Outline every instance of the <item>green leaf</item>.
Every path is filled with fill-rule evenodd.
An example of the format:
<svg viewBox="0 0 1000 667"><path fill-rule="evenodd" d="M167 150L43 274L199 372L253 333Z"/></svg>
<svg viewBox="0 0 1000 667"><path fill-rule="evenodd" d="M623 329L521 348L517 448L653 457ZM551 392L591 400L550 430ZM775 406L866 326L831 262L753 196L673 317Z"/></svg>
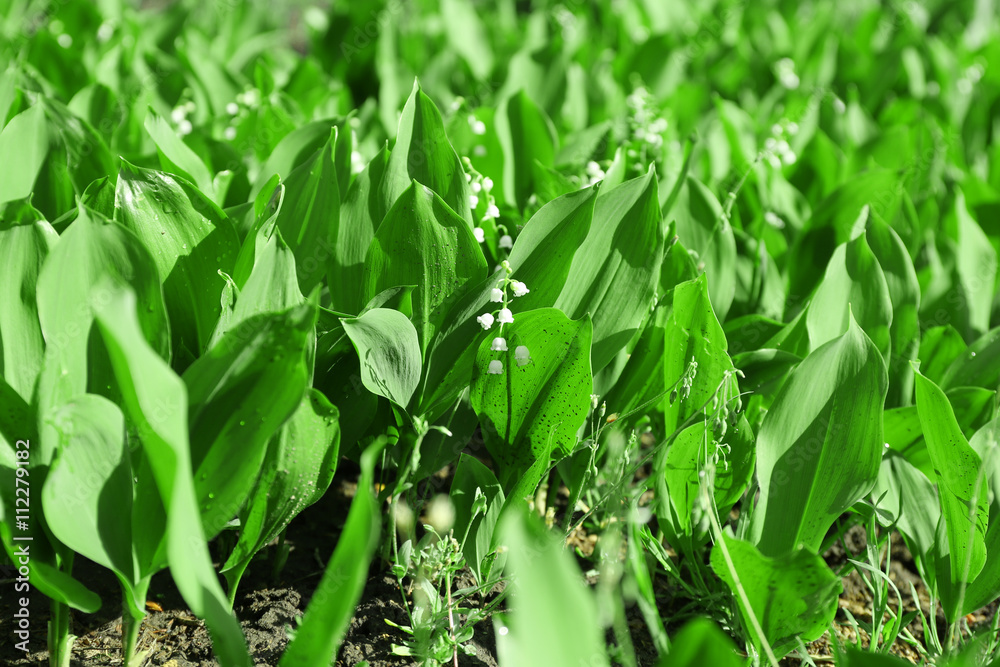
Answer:
<svg viewBox="0 0 1000 667"><path fill-rule="evenodd" d="M339 411L317 390L309 388L296 411L270 442L257 483L240 514L240 535L236 546L223 568L230 586L230 600L241 576L255 554L279 535L298 514L321 498L328 489L337 466L340 441Z"/></svg>
<svg viewBox="0 0 1000 667"><path fill-rule="evenodd" d="M878 351L851 316L847 332L815 350L791 373L763 420L757 439L757 472L761 493L750 522L751 539L765 556L785 554L801 545L816 551L833 522L857 501L868 494L876 481L883 450L883 405L887 390L886 370Z"/></svg>
<svg viewBox="0 0 1000 667"><path fill-rule="evenodd" d="M381 439L367 448L361 458L361 473L356 494L333 555L296 632L295 638L290 642L280 662L280 667L307 667L330 664L334 659L368 578L368 567L379 541L381 526L379 508L373 490L373 469L385 442Z"/></svg>
<svg viewBox="0 0 1000 667"><path fill-rule="evenodd" d="M869 246L865 235L861 234L853 240L838 246L830 260L826 272L809 305L806 321L811 347L814 349L846 332L852 315L879 350L888 365L891 343L889 328L893 318L892 305L884 274Z"/></svg>
<svg viewBox="0 0 1000 667"><path fill-rule="evenodd" d="M595 602L571 556L537 518L529 516L525 510L509 515L499 526L508 555L507 564L512 580L513 609L506 620L508 632L497 631L497 648L499 663L504 666L525 665L585 665L597 667L609 664L603 641L603 631L599 624ZM495 620L495 625L502 627L503 621Z"/></svg>
<svg viewBox="0 0 1000 667"><path fill-rule="evenodd" d="M145 592L151 572L137 571L133 556L133 482L128 450L125 444L125 425L123 416L117 405L100 396L83 395L63 406L50 417L60 435L58 452L41 491L42 505L49 528L59 540L80 554L113 571L123 586L127 602L138 619L144 615Z"/></svg>
<svg viewBox="0 0 1000 667"><path fill-rule="evenodd" d="M964 195L960 189L956 195L954 203L954 237L957 252L956 265L958 277L966 295L970 326L974 334L982 334L989 330L997 275L997 253L989 239L967 209Z"/></svg>
<svg viewBox="0 0 1000 667"><path fill-rule="evenodd" d="M114 375L105 355L93 344L91 331L95 308L110 301L113 292L107 285L132 288L145 306L138 312L140 327L145 339L162 359L170 359L170 332L158 274L153 256L132 232L92 211L80 209L78 216L63 233L46 258L37 282L38 317L46 344L45 358L38 388L40 408L43 412L83 393L106 393ZM52 452L37 452L42 462L48 462Z"/></svg>
<svg viewBox="0 0 1000 667"><path fill-rule="evenodd" d="M471 227L473 222L469 199L470 191L459 157L448 140L440 113L432 101L421 90L418 83L414 80L414 86L400 116L395 144L392 150L380 188L384 204L384 210L390 210L402 194L411 187L412 180L423 184L439 196L448 207Z"/></svg>
<svg viewBox="0 0 1000 667"><path fill-rule="evenodd" d="M484 24L477 13L474 5L457 0L442 0L440 7L441 16L448 18L443 24L449 40L454 49L464 60L477 79L485 80L493 68L494 59Z"/></svg>
<svg viewBox="0 0 1000 667"><path fill-rule="evenodd" d="M277 226L295 255L299 284L303 293L307 294L323 280L328 265L335 256L339 234L340 208L340 196L335 154L338 137L335 127L325 144L309 159L293 170L284 181L285 193L281 208L277 214Z"/></svg>
<svg viewBox="0 0 1000 667"><path fill-rule="evenodd" d="M711 553L711 567L734 593L750 639L760 655L765 640L769 643L776 656L780 658L798 645L799 641L809 642L818 638L829 628L838 608L838 597L842 590L841 581L819 556L807 549L801 548L786 551L774 557L764 555L750 543L723 535L722 538L729 553L729 560L724 557L721 544L716 544ZM751 609L763 633L762 638L747 619ZM741 584L749 605L748 611L742 596L738 593L737 582Z"/></svg>
<svg viewBox="0 0 1000 667"><path fill-rule="evenodd" d="M493 472L478 460L462 452L459 457L449 494L455 509L454 529L456 538L461 538L466 562L479 584L485 584L483 563L490 551L495 529L506 498L502 488ZM474 512L476 500L480 495L485 503L482 513ZM492 570L499 571L495 566Z"/></svg>
<svg viewBox="0 0 1000 667"><path fill-rule="evenodd" d="M989 331L970 345L967 350L955 359L947 368L940 380L942 388L948 388L960 386L974 386L995 389L1000 383L1000 326Z"/></svg>
<svg viewBox="0 0 1000 667"><path fill-rule="evenodd" d="M714 313L709 295L707 276L703 274L696 279L680 284L673 290L673 308L664 328L663 391L673 386L678 395L664 403L665 433L671 433L687 419L705 410L707 414L714 413L717 407L735 412L740 406L735 368L727 353L726 337ZM682 383L682 377L695 374L689 384Z"/></svg>
<svg viewBox="0 0 1000 667"><path fill-rule="evenodd" d="M500 468L500 481L506 489L543 454L551 449L558 459L572 452L577 443L576 433L587 417L592 389L592 376L589 357L592 329L589 317L573 322L557 309L541 309L519 314L496 335L505 338L506 351L491 351L495 335L489 333L479 346L470 396L472 406L480 418L487 448ZM500 373L490 373L491 362L500 362ZM520 346L527 348L527 356L517 357Z"/></svg>
<svg viewBox="0 0 1000 667"><path fill-rule="evenodd" d="M531 292L520 298L516 306L521 307L529 298L536 298L535 307L547 307L554 303L567 279L574 254L586 237L592 221L597 190L592 187L563 196L543 206L531 219L520 233L509 258L516 279L526 283ZM448 324L429 351L420 404L422 412L436 406L447 405L470 383L477 349L472 343L482 330L476 318L489 308L491 292L503 274L498 271L483 280L469 291L448 313ZM525 308L533 308L529 300Z"/></svg>
<svg viewBox="0 0 1000 667"><path fill-rule="evenodd" d="M935 543L936 528L941 516L937 500L937 494L931 481L902 455L893 450L887 451L881 465L878 481L872 491L872 498L877 500L885 494L878 506L880 513L891 516L896 528L908 539L907 543L916 560L925 567L933 563L932 554Z"/></svg>
<svg viewBox="0 0 1000 667"><path fill-rule="evenodd" d="M947 548L951 585L956 586L973 581L985 565L986 555L985 537L987 530L989 510L986 477L980 475L982 460L963 435L948 399L940 388L917 371L916 377L916 402L921 425L936 478L940 505L947 535ZM949 599L947 581L938 576L938 582L947 613L951 619L957 610L948 608L955 598Z"/></svg>
<svg viewBox="0 0 1000 667"><path fill-rule="evenodd" d="M214 650L223 663L248 667L251 663L239 624L231 614L213 568L201 524L190 460L187 424L187 397L184 383L144 340L137 317L135 295L118 291L97 312L96 321L106 346L122 396L125 414L138 428L144 452L148 457L167 516L167 554L174 581L191 610L205 620L212 634Z"/></svg>
<svg viewBox="0 0 1000 667"><path fill-rule="evenodd" d="M195 476L195 488L205 534L211 540L237 513L253 487L265 456L268 441L299 406L309 380L315 313L312 305L306 304L287 311L252 316L222 336L218 343L190 366L183 375L188 397L188 417L191 435L190 457Z"/></svg>
<svg viewBox="0 0 1000 667"><path fill-rule="evenodd" d="M221 311L220 297L224 283L217 271L232 275L240 243L231 222L220 209L188 183L161 172L135 167L123 161L116 190L116 219L137 235L151 253L162 282L166 304L170 318L175 366L182 369L207 348Z"/></svg>
<svg viewBox="0 0 1000 667"><path fill-rule="evenodd" d="M344 330L354 345L361 363L361 379L367 389L375 394L389 399L405 410L408 405L419 383L421 368L421 357L417 333L409 319L399 311L375 307L357 318L345 318L341 320Z"/></svg>
<svg viewBox="0 0 1000 667"><path fill-rule="evenodd" d="M29 197L33 191L49 150L49 133L42 104L36 104L12 118L0 134L0 155L19 157L0 161L0 204Z"/></svg>
<svg viewBox="0 0 1000 667"><path fill-rule="evenodd" d="M0 349L3 358L0 368L7 383L27 401L31 400L44 355L44 343L38 317L37 284L43 263L58 238L57 234L41 214L26 202L12 202L3 208L0 226L0 266L4 267L5 280L0 281Z"/></svg>
<svg viewBox="0 0 1000 667"><path fill-rule="evenodd" d="M504 169L503 192L510 206L523 210L529 197L535 189L533 174L533 166L536 161L547 167L553 165L557 140L555 129L547 115L520 89L511 96L504 99L499 104L495 118L497 135L504 155Z"/></svg>
<svg viewBox="0 0 1000 667"><path fill-rule="evenodd" d="M202 160L182 139L172 127L160 116L150 109L145 119L144 126L156 145L162 169L183 177L197 186L206 197L215 201L216 196L213 178L211 173ZM123 169L127 169L127 163L123 162Z"/></svg>
<svg viewBox="0 0 1000 667"><path fill-rule="evenodd" d="M1000 485L1000 417L985 425L974 434L969 444L982 459L993 495L993 499L990 508L989 523L985 539L987 557L983 568L965 591L964 602L959 612L963 615L979 609L995 600L1000 594L1000 558L996 557L1000 550L1000 498L997 494L997 490Z"/></svg>
<svg viewBox="0 0 1000 667"><path fill-rule="evenodd" d="M295 169L307 161L328 142L332 131L336 126L339 135L343 134L343 125L331 120L320 120L302 125L282 138L274 148L260 169L258 177L251 189L251 198L256 197L260 192L268 190L266 186L271 176L278 175L284 182ZM350 143L343 138L336 143L334 164L338 166L338 178L348 177L349 173L340 174L340 165L350 164ZM338 181L338 189L342 194L346 189L347 181ZM345 148L349 154L343 155Z"/></svg>
<svg viewBox="0 0 1000 667"><path fill-rule="evenodd" d="M385 216L385 209L378 192L388 161L389 153L384 147L355 178L342 201L340 219L331 260L328 264L328 285L330 290L332 307L343 312L358 313L364 304L364 286L363 279L365 258L376 231Z"/></svg>
<svg viewBox="0 0 1000 667"><path fill-rule="evenodd" d="M660 656L659 667L699 667L703 665L712 665L716 667L739 667L743 664L736 652L735 643L715 623L706 618L696 618L687 622L671 640L671 648L669 654Z"/></svg>
<svg viewBox="0 0 1000 667"><path fill-rule="evenodd" d="M388 288L404 285L416 285L413 295L414 322L419 336L421 353L425 352L437 334L444 326L451 306L472 286L486 277L486 262L469 225L455 214L434 191L414 181L398 198L379 227L366 256L363 279L365 302Z"/></svg>
<svg viewBox="0 0 1000 667"><path fill-rule="evenodd" d="M945 325L931 328L925 331L921 337L918 355L921 363L921 372L929 379L940 385L947 386L944 380L945 373L959 357L966 352L967 346L960 333L952 325Z"/></svg>
<svg viewBox="0 0 1000 667"><path fill-rule="evenodd" d="M722 206L706 186L692 177L688 176L671 211L676 221L677 234L683 244L697 255L697 268L708 276L712 305L720 321L725 321L735 295L736 285L736 245L732 228L728 220L724 219Z"/></svg>

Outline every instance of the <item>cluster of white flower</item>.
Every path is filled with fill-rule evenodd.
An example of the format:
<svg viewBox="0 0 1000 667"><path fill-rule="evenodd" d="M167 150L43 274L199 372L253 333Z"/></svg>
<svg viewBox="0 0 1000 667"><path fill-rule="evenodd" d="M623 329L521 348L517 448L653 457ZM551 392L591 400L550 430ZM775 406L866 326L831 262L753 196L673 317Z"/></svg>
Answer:
<svg viewBox="0 0 1000 667"><path fill-rule="evenodd" d="M490 302L503 304L495 316L488 312L477 317L477 321L484 330L490 330L495 322L499 323L498 335L494 338L491 344L491 351L498 352L504 352L508 351L507 341L502 336L504 324L514 323L513 315L509 307L507 288L511 290L513 297L521 297L531 292L523 282L511 279L512 269L508 261L504 260L502 266L506 275L498 281L497 286L491 289ZM515 360L518 366L524 366L531 362L530 352L526 346L520 345L515 348L514 353ZM503 370L503 363L499 360L491 360L487 369L489 374L501 374Z"/></svg>
<svg viewBox="0 0 1000 667"><path fill-rule="evenodd" d="M795 63L791 59L786 57L779 60L775 63L774 68L775 73L782 86L788 89L797 89L800 83L800 79L795 70Z"/></svg>
<svg viewBox="0 0 1000 667"><path fill-rule="evenodd" d="M189 100L183 104L180 104L171 111L171 119L177 127L178 133L182 136L189 134L193 131L193 125L186 117L197 109L194 102Z"/></svg>
<svg viewBox="0 0 1000 667"><path fill-rule="evenodd" d="M979 82L985 72L985 67L981 64L977 63L968 67L963 74L957 79L956 84L957 91L963 95L967 95L971 94L975 84Z"/></svg>
<svg viewBox="0 0 1000 667"><path fill-rule="evenodd" d="M473 168L470 160L466 157L463 161L465 169L465 176L471 191L469 198L469 203L474 215L478 215L480 209L485 208L480 219L480 224L498 220L500 212L492 192L495 182L489 177L485 177ZM508 249L512 247L512 238L505 233L499 240L499 247ZM485 243L485 231L480 225L473 229L476 238L479 243Z"/></svg>
<svg viewBox="0 0 1000 667"><path fill-rule="evenodd" d="M773 168L779 169L784 165L791 165L796 162L797 156L790 146L786 137L794 136L798 132L799 128L796 122L783 119L780 123L773 124L771 130L772 135L765 140L764 148L760 155L761 158L766 159Z"/></svg>
<svg viewBox="0 0 1000 667"><path fill-rule="evenodd" d="M630 133L629 146L626 152L627 157L633 162L632 169L636 171L643 171L648 159L661 160L664 139L663 135L669 126L667 120L660 115L658 110L649 91L645 87L639 86L625 100L630 111L629 122Z"/></svg>

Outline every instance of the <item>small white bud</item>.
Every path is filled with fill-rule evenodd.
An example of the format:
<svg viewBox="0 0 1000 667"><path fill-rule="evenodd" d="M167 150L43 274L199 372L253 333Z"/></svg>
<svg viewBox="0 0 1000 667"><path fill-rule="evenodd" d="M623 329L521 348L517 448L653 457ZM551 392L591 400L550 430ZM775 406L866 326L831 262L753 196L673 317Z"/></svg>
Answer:
<svg viewBox="0 0 1000 667"><path fill-rule="evenodd" d="M503 370L503 365L501 361L497 360L493 360L489 363L488 370L488 374L502 374Z"/></svg>
<svg viewBox="0 0 1000 667"><path fill-rule="evenodd" d="M485 233L483 229L479 227L475 227L473 231L477 242L482 243L485 241Z"/></svg>
<svg viewBox="0 0 1000 667"><path fill-rule="evenodd" d="M500 248L505 249L511 249L513 245L513 241L510 235L504 234L499 240L498 244Z"/></svg>

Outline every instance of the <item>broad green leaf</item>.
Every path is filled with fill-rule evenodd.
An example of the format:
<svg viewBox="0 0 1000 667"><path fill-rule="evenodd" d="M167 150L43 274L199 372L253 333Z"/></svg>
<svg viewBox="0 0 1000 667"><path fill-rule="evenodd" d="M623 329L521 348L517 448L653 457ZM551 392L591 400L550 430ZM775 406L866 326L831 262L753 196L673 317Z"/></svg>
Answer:
<svg viewBox="0 0 1000 667"><path fill-rule="evenodd" d="M0 369L6 382L26 400L31 400L44 355L44 343L38 317L36 295L38 278L45 260L59 236L41 214L26 202L12 202L3 207L0 218L0 266L4 267L5 280L0 283L0 350L3 354Z"/></svg>
<svg viewBox="0 0 1000 667"><path fill-rule="evenodd" d="M341 320L344 330L354 346L361 363L361 379L367 389L371 392L389 399L404 409L408 406L419 383L421 368L420 348L417 333L409 319L399 311L382 308L375 308L356 318L345 318Z"/></svg>
<svg viewBox="0 0 1000 667"><path fill-rule="evenodd" d="M955 226L951 233L956 244L957 257L956 265L958 276L967 298L967 306L969 314L969 323L973 333L981 335L989 330L996 282L998 260L996 251L981 228L969 213L963 192L958 191L954 203L954 220L949 224Z"/></svg>
<svg viewBox="0 0 1000 667"><path fill-rule="evenodd" d="M471 227L473 223L469 197L470 192L460 160L446 135L440 113L432 101L421 90L418 83L414 80L414 86L400 116L395 145L392 149L380 188L384 204L384 210L389 211L403 193L410 188L413 181L421 183L438 195L448 207Z"/></svg>
<svg viewBox="0 0 1000 667"><path fill-rule="evenodd" d="M343 126L333 120L321 120L305 124L286 135L275 147L261 167L257 180L251 188L251 197L255 197L261 192L266 190L266 184L272 176L278 175L282 181L287 180L292 172L322 148L329 139L334 126L338 128L338 135L343 133ZM350 164L350 142L343 140L336 143L334 163L338 166L338 177L350 176L339 172L340 165ZM342 194L346 189L347 181L338 181L338 189ZM347 156L342 155L345 149L349 152Z"/></svg>
<svg viewBox="0 0 1000 667"><path fill-rule="evenodd" d="M361 476L358 482L358 489L336 548L298 628L294 639L289 644L280 662L280 667L310 667L332 663L351 619L368 577L368 568L381 534L380 508L373 492L373 470L385 441L381 439L367 448L361 458Z"/></svg>
<svg viewBox="0 0 1000 667"><path fill-rule="evenodd" d="M712 424L702 420L681 431L666 451L662 468L663 474L656 479L657 491L669 498L672 510L666 516L675 535L690 535L698 518L695 513L695 505L702 486L708 482L704 472L710 467L714 470L712 492L720 513L727 512L745 491L752 475L754 458L753 435L744 417L730 431L739 437L726 438L728 453L723 448L723 438L714 433ZM654 467L659 474L660 467Z"/></svg>
<svg viewBox="0 0 1000 667"><path fill-rule="evenodd" d="M450 491L450 497L455 509L454 529L456 538L461 540L466 562L480 584L484 584L483 563L490 550L500 512L505 502L505 495L494 473L477 459L463 453L459 457ZM479 497L483 505L480 510L476 504Z"/></svg>
<svg viewBox="0 0 1000 667"><path fill-rule="evenodd" d="M890 384L887 405L908 405L913 393L913 377L909 361L917 357L920 337L920 325L918 316L920 301L920 288L912 261L902 240L890 226L873 216L869 221L866 238L884 276L892 307L891 315L890 340L891 355L887 365Z"/></svg>
<svg viewBox="0 0 1000 667"><path fill-rule="evenodd" d="M811 347L815 349L847 331L852 315L878 349L887 365L890 358L891 341L889 328L893 318L893 310L884 274L865 238L864 234L837 247L830 259L826 272L809 305L806 321Z"/></svg>
<svg viewBox="0 0 1000 667"><path fill-rule="evenodd" d="M916 403L927 449L935 473L939 499L947 537L947 548L951 585L956 586L973 581L985 564L986 556L985 536L987 531L989 509L986 478L980 475L982 460L963 435L948 399L939 387L918 372L916 376ZM939 577L938 583L944 598L948 584Z"/></svg>
<svg viewBox="0 0 1000 667"><path fill-rule="evenodd" d="M339 234L340 208L340 196L335 153L338 136L335 127L325 144L309 159L293 170L284 181L285 193L281 208L277 214L277 226L295 255L299 284L303 293L307 294L323 280L328 264L335 256Z"/></svg>
<svg viewBox="0 0 1000 667"><path fill-rule="evenodd" d="M413 181L408 189L401 192L379 227L366 256L363 277L365 302L388 288L403 285L416 285L413 295L414 321L419 336L421 353L425 352L445 324L451 307L471 287L486 277L486 262L469 225L455 214L433 190Z"/></svg>
<svg viewBox="0 0 1000 667"><path fill-rule="evenodd" d="M542 294L537 307L546 307L554 303L568 276L573 256L586 237L593 215L597 189L592 187L559 198L543 206L529 221L519 235L509 259L514 272L512 277L526 283L531 292L518 301ZM471 380L477 349L472 343L482 330L476 318L490 308L491 291L503 276L499 270L475 286L449 311L447 324L430 350L420 404L422 412L437 406L448 405ZM520 308L522 304L515 302L515 307Z"/></svg>
<svg viewBox="0 0 1000 667"><path fill-rule="evenodd" d="M653 311L640 336L628 356L626 363L611 389L603 397L611 413L625 414L654 399L665 391L663 366L667 324L672 318L672 309L669 303L660 303ZM629 424L643 417L641 413L631 417L624 417L623 424ZM659 409L663 403L662 399L645 410L647 414Z"/></svg>
<svg viewBox="0 0 1000 667"><path fill-rule="evenodd" d="M108 393L113 374L105 355L93 345L92 323L95 309L111 300L113 292L107 285L132 288L145 306L137 313L144 338L162 359L170 359L170 332L158 274L153 256L133 233L95 212L80 208L78 217L66 230L48 254L37 282L38 317L46 344L45 358L38 388L40 408L43 412L83 393ZM53 453L39 451L40 463L47 463Z"/></svg>
<svg viewBox="0 0 1000 667"><path fill-rule="evenodd" d="M883 449L883 405L887 390L886 370L878 351L851 316L847 332L815 350L791 373L764 419L757 438L757 472L761 493L750 522L751 539L764 555L773 556L787 553L801 545L812 551L818 549L829 528L841 514L869 493L876 481Z"/></svg>
<svg viewBox="0 0 1000 667"><path fill-rule="evenodd" d="M987 557L983 569L969 585L965 592L964 603L959 613L964 615L979 609L995 600L1000 594L1000 558L996 558L1000 550L1000 496L996 493L1000 484L1000 417L987 424L977 431L970 440L970 445L982 459L986 472L988 484L992 492L992 500L989 513L989 523L985 539Z"/></svg>
<svg viewBox="0 0 1000 667"><path fill-rule="evenodd" d="M704 665L712 665L716 667L739 667L743 664L736 651L736 647L731 638L724 633L715 623L706 618L696 618L687 622L671 640L670 654L660 656L659 667L700 667Z"/></svg>
<svg viewBox="0 0 1000 667"><path fill-rule="evenodd" d="M219 320L209 345L214 346L224 334L253 315L286 310L305 302L296 276L294 256L290 248L286 245L280 232L273 225L264 227L259 231L256 247L257 252L251 273L236 297L235 305L231 307L223 305ZM267 235L267 230L271 230L269 238L264 239Z"/></svg>
<svg viewBox="0 0 1000 667"><path fill-rule="evenodd" d="M570 555L538 519L523 511L510 515L501 523L502 541L508 549L507 568L513 581L512 610L504 621L494 620L495 625L503 629L497 632L498 661L502 667L556 665L584 665L599 667L609 664L603 641L603 630L599 625L595 601L583 581L582 574Z"/></svg>
<svg viewBox="0 0 1000 667"><path fill-rule="evenodd" d="M0 162L0 204L29 197L33 191L49 150L49 133L42 104L36 104L12 118L0 134L0 155L9 156L18 156L17 159L6 159Z"/></svg>
<svg viewBox="0 0 1000 667"><path fill-rule="evenodd" d="M723 209L713 193L703 183L688 176L671 211L672 216L676 221L676 232L680 240L689 250L697 254L697 269L708 276L708 285L713 307L720 321L725 321L735 295L736 283L736 248L734 234L729 221L725 219Z"/></svg>
<svg viewBox="0 0 1000 667"><path fill-rule="evenodd" d="M457 53L461 55L475 76L484 81L493 69L493 52L490 46L485 26L477 13L474 5L456 0L441 0L440 11L442 16L447 17L444 27L450 42Z"/></svg>
<svg viewBox="0 0 1000 667"><path fill-rule="evenodd" d="M344 312L357 313L364 304L364 287L363 278L365 258L375 233L385 215L386 210L378 192L378 188L386 168L389 152L383 148L354 179L342 200L339 225L331 259L328 263L327 276L333 308Z"/></svg>
<svg viewBox="0 0 1000 667"><path fill-rule="evenodd" d="M947 386L943 376L956 360L966 352L967 346L960 333L951 325L931 327L921 335L918 357L921 365L921 371L927 378L940 385Z"/></svg>
<svg viewBox="0 0 1000 667"><path fill-rule="evenodd" d="M122 396L125 414L137 427L144 451L148 457L167 516L167 555L174 580L192 612L205 619L212 634L214 650L223 663L248 667L251 663L239 624L229 611L226 599L213 568L202 528L196 497L189 451L186 390L183 382L145 341L137 318L135 295L117 290L97 312L96 321L106 346Z"/></svg>
<svg viewBox="0 0 1000 667"><path fill-rule="evenodd" d="M711 553L711 567L734 593L748 634L759 655L765 640L769 643L776 656L781 657L797 646L799 641L809 642L818 638L828 629L836 614L838 597L842 590L841 581L818 555L806 548L791 549L772 557L766 556L750 543L723 535L723 539L730 558L725 558L720 544L716 544ZM764 637L759 636L747 618L750 609L759 623ZM737 589L737 580L741 583L749 604L749 611Z"/></svg>
<svg viewBox="0 0 1000 667"><path fill-rule="evenodd" d="M152 572L137 572L133 557L133 482L128 450L125 444L125 425L123 416L117 405L102 397L88 394L81 396L66 404L50 417L60 434L61 441L58 452L41 491L42 505L49 528L59 540L77 552L114 572L123 586L126 601L135 617L141 618L144 614L145 592Z"/></svg>
<svg viewBox="0 0 1000 667"><path fill-rule="evenodd" d="M268 442L281 426L298 408L308 383L315 317L313 306L306 304L287 311L251 316L223 335L218 342L184 372L183 380L187 390L191 464L195 473L195 488L205 534L210 540L234 517L253 487L265 456Z"/></svg>
<svg viewBox="0 0 1000 667"><path fill-rule="evenodd" d="M937 526L941 515L934 486L928 478L902 455L890 449L882 460L878 480L872 491L873 500L883 499L877 504L881 515L889 515L896 528L908 539L907 543L918 563L929 565L933 563L932 554Z"/></svg>
<svg viewBox="0 0 1000 667"><path fill-rule="evenodd" d="M536 160L544 166L553 166L557 138L554 126L548 117L521 89L511 96L504 99L499 104L495 118L496 129L504 157L504 171L503 192L510 206L523 210L528 199L534 189L533 166Z"/></svg>
<svg viewBox="0 0 1000 667"><path fill-rule="evenodd" d="M337 466L340 441L339 411L317 390L310 388L289 420L270 441L257 483L240 514L240 536L235 548L222 569L230 585L230 599L239 580L254 555L278 536L298 514L321 498L327 491Z"/></svg>
<svg viewBox="0 0 1000 667"><path fill-rule="evenodd" d="M801 234L790 249L788 271L790 307L806 299L818 283L834 249L840 245L852 239L861 213L865 206L869 206L885 220L892 220L899 201L898 175L889 170L870 170L854 176L813 207L813 213Z"/></svg>
<svg viewBox="0 0 1000 667"><path fill-rule="evenodd" d="M44 513L34 513L25 530L23 526L19 527L13 519L17 515L16 470L23 467L16 462L28 460L27 476L22 477L22 488L25 483L43 489L51 457L43 463L40 449L41 443L37 434L34 409L0 377L0 473L11 482L0 486L0 540L11 563L15 563L27 540L16 540L12 538L31 538L29 547L31 585L51 599L88 613L93 613L101 607L101 598L56 565L72 553L68 547L53 539L44 521Z"/></svg>
<svg viewBox="0 0 1000 667"><path fill-rule="evenodd" d="M592 388L590 353L592 329L589 317L575 322L556 309L541 309L516 314L513 323L488 334L479 346L470 396L472 407L479 416L487 448L500 468L500 480L505 489L546 452L551 450L557 459L572 452L577 443L576 433L587 416ZM504 338L506 351L492 351L495 337Z"/></svg>
<svg viewBox="0 0 1000 667"><path fill-rule="evenodd" d="M665 433L669 434L682 425L685 420L703 411L713 419L719 409L726 414L737 411L741 406L735 368L728 355L725 335L714 313L709 295L707 276L702 274L697 279L680 284L673 290L673 307L664 327L663 389L673 388L664 405Z"/></svg>
<svg viewBox="0 0 1000 667"><path fill-rule="evenodd" d="M664 251L664 234L661 226L655 173L651 168L644 176L625 182L619 187L601 192L596 203L593 219L586 238L574 255L565 282L553 304L575 320L589 314L594 328L592 363L595 371L605 367L636 333L643 319L651 309ZM516 277L534 291L547 278L527 272L521 263L525 255L520 253L523 231L511 253L510 261ZM523 308L547 306L540 288L532 301L532 294L525 296ZM555 269L553 259L548 255L546 267ZM537 248L547 255L545 245ZM524 245L532 241L525 238Z"/></svg>
<svg viewBox="0 0 1000 667"><path fill-rule="evenodd" d="M210 199L215 200L216 194L212 174L198 155L186 144L172 127L160 116L150 109L145 119L144 126L157 147L161 165L164 170L174 173L187 179L201 190L202 194ZM127 168L127 163L123 163L123 168Z"/></svg>
<svg viewBox="0 0 1000 667"><path fill-rule="evenodd" d="M851 645L848 645L843 667L906 667L912 663L901 659L894 656L880 653L874 653L868 650L863 651ZM958 667L949 662L947 664L951 667Z"/></svg>
<svg viewBox="0 0 1000 667"><path fill-rule="evenodd" d="M239 241L231 222L220 209L188 183L161 172L134 167L123 161L116 191L116 219L137 235L151 252L162 283L171 325L174 365L182 369L207 348L221 311L220 297L224 283L217 271L232 274L239 248Z"/></svg>

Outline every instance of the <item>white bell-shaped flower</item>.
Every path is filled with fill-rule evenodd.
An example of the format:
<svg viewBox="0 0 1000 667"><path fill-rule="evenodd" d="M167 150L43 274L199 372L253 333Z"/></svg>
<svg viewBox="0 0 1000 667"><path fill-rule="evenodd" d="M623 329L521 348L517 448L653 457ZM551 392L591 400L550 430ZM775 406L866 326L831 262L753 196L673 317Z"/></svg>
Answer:
<svg viewBox="0 0 1000 667"><path fill-rule="evenodd" d="M499 240L498 246L502 249L511 249L513 245L513 241L510 235L504 234Z"/></svg>
<svg viewBox="0 0 1000 667"><path fill-rule="evenodd" d="M477 322L482 326L484 330L489 330L494 322L494 316L489 313L485 313L477 318Z"/></svg>
<svg viewBox="0 0 1000 667"><path fill-rule="evenodd" d="M491 351L507 351L508 349L505 339L501 337L497 337L493 339L491 346Z"/></svg>
<svg viewBox="0 0 1000 667"><path fill-rule="evenodd" d="M515 358L518 366L523 366L530 363L531 359L529 350L526 346L520 345L515 350Z"/></svg>
<svg viewBox="0 0 1000 667"><path fill-rule="evenodd" d="M493 288L491 291L490 301L496 303L503 302L504 297L504 293L501 289Z"/></svg>
<svg viewBox="0 0 1000 667"><path fill-rule="evenodd" d="M514 319L513 318L512 313L509 308L504 308L499 311L497 319L499 323L503 324L506 323L513 323Z"/></svg>
<svg viewBox="0 0 1000 667"><path fill-rule="evenodd" d="M500 213L499 209L494 203L490 203L487 208L487 210L484 215L484 220L491 219L495 219L499 217Z"/></svg>
<svg viewBox="0 0 1000 667"><path fill-rule="evenodd" d="M475 227L473 231L477 242L482 243L485 241L485 233L483 229L479 227Z"/></svg>
<svg viewBox="0 0 1000 667"><path fill-rule="evenodd" d="M503 371L503 365L501 361L497 360L494 360L489 363L488 372L490 374L501 374Z"/></svg>
<svg viewBox="0 0 1000 667"><path fill-rule="evenodd" d="M514 296L517 297L523 296L529 293L530 291L524 283L516 280L511 280L511 286Z"/></svg>

